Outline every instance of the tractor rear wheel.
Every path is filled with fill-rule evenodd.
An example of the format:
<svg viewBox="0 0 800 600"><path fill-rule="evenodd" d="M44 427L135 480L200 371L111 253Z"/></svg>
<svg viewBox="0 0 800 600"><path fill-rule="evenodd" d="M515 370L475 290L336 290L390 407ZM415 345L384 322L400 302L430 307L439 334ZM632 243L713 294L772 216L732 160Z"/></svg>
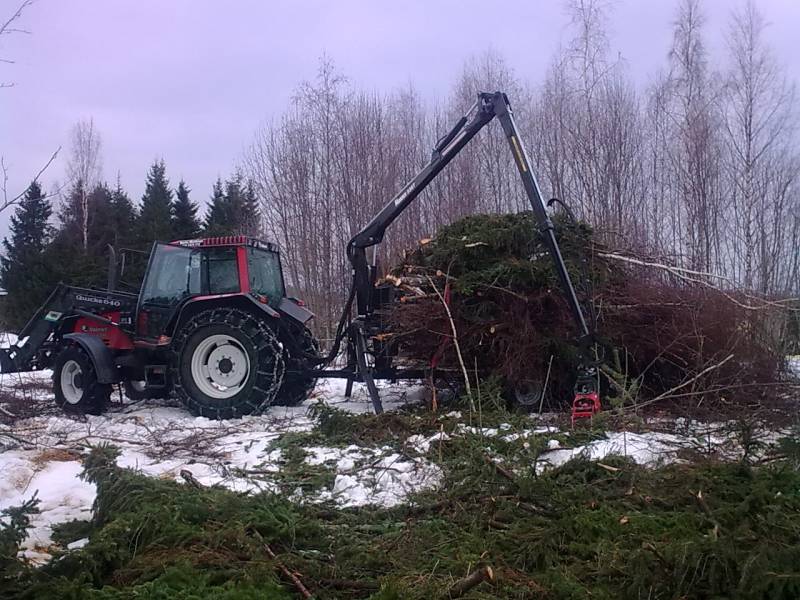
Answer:
<svg viewBox="0 0 800 600"><path fill-rule="evenodd" d="M306 399L315 387L317 379L304 373L304 367L308 362L305 356L300 356L288 361L291 366L287 366L282 386L274 402L276 405L289 406L296 406ZM303 325L301 330L297 334L299 338L298 343L303 354L308 355L319 356L319 343L310 330Z"/></svg>
<svg viewBox="0 0 800 600"><path fill-rule="evenodd" d="M83 350L77 347L71 346L62 351L56 359L53 368L53 384L55 399L58 406L68 413L100 415L109 403L112 386L108 384L102 384L98 382L94 367L90 358Z"/></svg>
<svg viewBox="0 0 800 600"><path fill-rule="evenodd" d="M214 419L226 419L256 413L273 402L283 381L284 369L283 349L273 331L261 320L249 313L238 309L222 308L200 312L181 327L173 340L173 359L171 365L173 388L177 396L189 410L196 414Z"/></svg>

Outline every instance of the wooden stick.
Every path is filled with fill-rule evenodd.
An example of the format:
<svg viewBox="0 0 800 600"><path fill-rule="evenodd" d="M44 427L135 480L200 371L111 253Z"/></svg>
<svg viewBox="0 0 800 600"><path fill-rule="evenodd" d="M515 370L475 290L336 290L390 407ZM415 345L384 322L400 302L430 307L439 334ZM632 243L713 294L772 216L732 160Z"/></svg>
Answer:
<svg viewBox="0 0 800 600"><path fill-rule="evenodd" d="M453 341L457 356L462 372L464 378L467 395L470 405L471 411L476 412L475 404L473 399L469 377L463 358L460 347L457 330L449 305L442 294L437 287L430 276L426 276L431 286L434 290L445 310L449 321L453 336Z"/></svg>
<svg viewBox="0 0 800 600"><path fill-rule="evenodd" d="M507 479L511 481L516 483L516 478L514 474L487 455L484 454L484 457L487 462L495 468L498 473Z"/></svg>
<svg viewBox="0 0 800 600"><path fill-rule="evenodd" d="M308 599L313 599L313 595L311 593L304 585L297 575L291 571L280 561L267 543L264 543L264 547L267 553L274 562L280 572L291 581L303 598Z"/></svg>
<svg viewBox="0 0 800 600"><path fill-rule="evenodd" d="M731 354L718 363L715 364L708 367L693 377L687 380L665 392L645 402L638 404L635 408L640 408L657 402L666 398L671 397L673 393L683 388L692 383L711 371L722 366L735 356Z"/></svg>
<svg viewBox="0 0 800 600"><path fill-rule="evenodd" d="M478 585L485 581L494 582L494 574L491 566L484 566L474 571L467 576L455 582L448 592L448 598L457 598L462 596Z"/></svg>
<svg viewBox="0 0 800 600"><path fill-rule="evenodd" d="M538 415L542 415L543 405L544 399L549 381L551 370L552 365L554 356L551 354L549 361L545 379L542 390L540 399Z"/></svg>
<svg viewBox="0 0 800 600"><path fill-rule="evenodd" d="M598 256L641 266L661 269L688 283L697 284L710 288L720 293L733 303L746 310L763 310L767 308L774 307L795 311L791 304L797 301L797 298L789 298L776 301L755 297L745 293L744 296L761 304L757 305L746 304L737 300L719 287L700 278L717 279L730 284L729 278L711 273L692 270L670 265L648 261L612 253L599 253Z"/></svg>
<svg viewBox="0 0 800 600"><path fill-rule="evenodd" d="M698 490L697 494L692 493L698 505L703 511L712 523L714 526L711 532L712 538L716 541L719 537L722 529L720 523L714 516L705 499L701 490Z"/></svg>
<svg viewBox="0 0 800 600"><path fill-rule="evenodd" d="M182 469L179 473L181 478L190 486L196 489L203 489L204 487L193 475L189 470Z"/></svg>

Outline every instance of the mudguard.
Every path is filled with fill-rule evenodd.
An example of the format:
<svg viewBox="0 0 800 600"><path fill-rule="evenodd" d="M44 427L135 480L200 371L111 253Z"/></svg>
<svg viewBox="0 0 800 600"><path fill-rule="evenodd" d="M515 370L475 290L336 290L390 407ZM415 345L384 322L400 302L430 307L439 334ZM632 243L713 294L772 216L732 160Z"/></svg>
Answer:
<svg viewBox="0 0 800 600"><path fill-rule="evenodd" d="M316 316L312 312L296 302L285 297L283 297L278 305L278 310L301 323L304 324Z"/></svg>
<svg viewBox="0 0 800 600"><path fill-rule="evenodd" d="M209 296L199 296L188 299L179 309L171 322L171 330L174 334L192 315L201 310L226 306L253 311L257 306L257 312L266 314L270 318L277 319L281 317L280 313L268 305L260 302L250 294L234 293Z"/></svg>
<svg viewBox="0 0 800 600"><path fill-rule="evenodd" d="M93 364L97 378L99 383L117 383L120 379L110 349L104 344L100 338L86 333L71 333L63 336L63 339L77 343L89 356Z"/></svg>

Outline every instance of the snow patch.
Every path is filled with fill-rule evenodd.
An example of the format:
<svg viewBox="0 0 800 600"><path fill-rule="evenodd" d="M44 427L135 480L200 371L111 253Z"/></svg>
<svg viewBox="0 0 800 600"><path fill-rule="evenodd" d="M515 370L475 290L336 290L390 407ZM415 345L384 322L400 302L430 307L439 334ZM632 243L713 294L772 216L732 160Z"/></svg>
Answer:
<svg viewBox="0 0 800 600"><path fill-rule="evenodd" d="M560 444L557 440L550 440L548 446L553 449L540 454L537 464L537 472L559 466L576 457L582 457L588 460L599 461L611 455L618 455L630 458L638 464L649 466L654 466L676 461L677 452L688 447L686 438L673 434L652 432L642 434L629 432L612 432L607 434L607 438L593 441L587 444L573 448L559 448Z"/></svg>
<svg viewBox="0 0 800 600"><path fill-rule="evenodd" d="M67 550L73 550L83 548L89 542L89 538L82 538L72 542L67 545Z"/></svg>
<svg viewBox="0 0 800 600"><path fill-rule="evenodd" d="M91 515L91 508L96 492L95 485L78 479L82 469L81 463L75 460L41 463L41 453L33 451L6 451L0 455L0 467L6 475L0 487L0 510L20 505L35 495L39 500L39 514L32 516L29 534L22 547L33 552L25 555L37 562L42 554L47 554L52 544L51 533L52 525L76 519L87 520Z"/></svg>
<svg viewBox="0 0 800 600"><path fill-rule="evenodd" d="M433 443L440 443L451 439L451 436L441 430L440 432L427 436L420 434L409 436L406 440L406 445L412 448L421 454L426 454Z"/></svg>
<svg viewBox="0 0 800 600"><path fill-rule="evenodd" d="M270 449L273 442L284 433L309 431L315 423L308 415L309 407L320 401L351 413L371 413L372 406L364 385L354 384L351 398L344 397L345 380L323 380L309 399L298 407L271 407L265 414L224 421L216 421L194 416L167 401L132 402L115 406L105 414L77 419L57 412L19 420L10 425L0 424L0 439L4 431L26 441L25 449L0 450L0 509L20 505L38 491L40 514L33 516L30 535L23 545L24 555L39 562L50 558L51 525L74 519L89 519L96 492L95 485L79 480L81 452L90 445L110 442L120 450L118 465L155 477L167 478L182 482L181 471L187 471L204 486L220 485L238 492L278 491L271 475L280 473L284 458L280 449ZM390 468L383 464L388 449L354 450L343 456L335 449L319 449L320 464L333 457L336 462L337 481L327 497L347 507L368 504L393 505L403 501L409 493L438 482L442 472L427 463L396 456ZM389 385L382 382L380 387L385 408L391 410L405 404L421 401L424 391L418 387L406 385ZM51 379L50 371L0 375L0 384L12 388L32 379ZM45 390L35 390L33 397L43 400L43 411L51 408L52 394ZM16 338L7 334L0 345L14 343ZM372 463L360 470L355 466L369 459Z"/></svg>
<svg viewBox="0 0 800 600"><path fill-rule="evenodd" d="M372 505L391 507L405 502L410 494L439 487L443 477L441 469L423 458L415 459L393 452L390 447L368 448L351 445L345 448L312 447L305 450L309 453L304 462L310 465L329 465L337 472L331 490L324 490L310 501L333 501L341 506L350 507Z"/></svg>
<svg viewBox="0 0 800 600"><path fill-rule="evenodd" d="M466 433L486 437L498 437L504 441L510 442L534 436L560 432L558 428L553 426L543 426L530 429L523 429L517 432L507 433L512 430L512 425L507 423L502 423L496 428L486 428L471 426L467 426L460 423L455 430L460 433Z"/></svg>

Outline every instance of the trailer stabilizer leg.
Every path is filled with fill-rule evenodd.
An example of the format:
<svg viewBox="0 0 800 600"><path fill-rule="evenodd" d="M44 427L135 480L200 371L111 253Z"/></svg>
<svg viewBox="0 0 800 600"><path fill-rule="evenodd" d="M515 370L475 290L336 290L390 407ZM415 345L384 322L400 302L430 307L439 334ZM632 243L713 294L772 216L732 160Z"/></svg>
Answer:
<svg viewBox="0 0 800 600"><path fill-rule="evenodd" d="M367 347L365 334L361 326L355 326L354 330L356 346L356 357L359 373L367 388L376 414L383 414L383 408L379 393L372 374L372 368L367 361Z"/></svg>

